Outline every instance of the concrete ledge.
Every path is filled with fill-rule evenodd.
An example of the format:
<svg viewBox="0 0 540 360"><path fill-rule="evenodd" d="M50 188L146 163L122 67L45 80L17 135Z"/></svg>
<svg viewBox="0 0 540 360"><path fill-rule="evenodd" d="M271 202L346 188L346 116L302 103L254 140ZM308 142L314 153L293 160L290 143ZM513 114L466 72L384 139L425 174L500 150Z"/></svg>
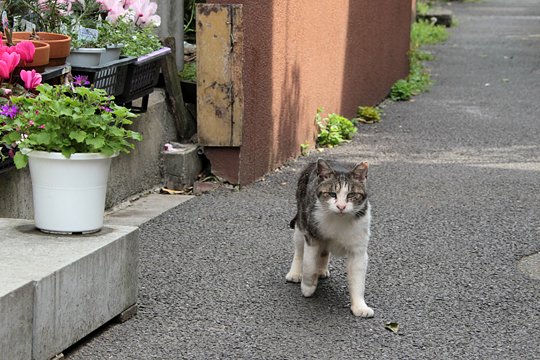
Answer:
<svg viewBox="0 0 540 360"><path fill-rule="evenodd" d="M3 271L0 274L0 358L19 360L31 359L32 351L32 329L34 288L32 282L28 282L19 286L13 281L4 278ZM2 264L4 260L2 257Z"/></svg>
<svg viewBox="0 0 540 360"><path fill-rule="evenodd" d="M73 236L43 234L35 229L32 221L17 219L0 219L0 311L0 354L7 359L27 359L46 360L51 358L110 320L137 301L138 283L137 267L139 229L129 226L107 225L97 234Z"/></svg>

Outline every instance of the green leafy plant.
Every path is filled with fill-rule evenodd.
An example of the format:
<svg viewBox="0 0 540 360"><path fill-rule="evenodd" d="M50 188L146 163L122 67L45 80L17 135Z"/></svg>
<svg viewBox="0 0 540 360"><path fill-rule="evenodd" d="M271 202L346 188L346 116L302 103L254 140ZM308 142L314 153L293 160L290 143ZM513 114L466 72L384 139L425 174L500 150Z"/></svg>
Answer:
<svg viewBox="0 0 540 360"><path fill-rule="evenodd" d="M192 81L196 81L197 77L196 71L197 65L196 67L196 62L193 62L189 63L184 63L184 65L183 69L179 74L179 76L181 80Z"/></svg>
<svg viewBox="0 0 540 360"><path fill-rule="evenodd" d="M307 142L302 143L300 146L301 155L303 156L307 156L309 152L309 146L310 146L309 142L305 141Z"/></svg>
<svg viewBox="0 0 540 360"><path fill-rule="evenodd" d="M98 27L99 33L98 41L95 45L99 47L104 47L110 45L124 45L121 52L121 55L138 57L153 52L163 47L155 31L155 27L151 26L139 26L129 21L125 21L122 18L113 23L108 22L104 22Z"/></svg>
<svg viewBox="0 0 540 360"><path fill-rule="evenodd" d="M205 3L205 0L184 0L184 34L190 37L195 33L196 28L195 24L196 12L196 3Z"/></svg>
<svg viewBox="0 0 540 360"><path fill-rule="evenodd" d="M427 15L428 11L430 10L430 6L428 3L420 1L418 1L416 5L416 10L419 15Z"/></svg>
<svg viewBox="0 0 540 360"><path fill-rule="evenodd" d="M100 153L107 156L120 152L128 153L134 146L132 140L142 141L142 135L126 128L136 116L125 107L116 105L103 89L91 88L82 86L41 84L36 88L37 95L11 96L9 105L12 110L9 114L5 111L0 117L0 143L12 148L47 151L48 152L60 152L68 158L75 153ZM18 151L13 158L17 168L24 168L27 164L27 155L22 151Z"/></svg>
<svg viewBox="0 0 540 360"><path fill-rule="evenodd" d="M413 48L416 48L423 45L428 45L437 44L446 41L448 37L448 32L445 27L440 25L436 25L431 22L427 20L421 20L413 23L411 31L411 40Z"/></svg>
<svg viewBox="0 0 540 360"><path fill-rule="evenodd" d="M381 119L381 110L376 107L366 106L359 106L357 110L358 121L365 123L370 123L379 122Z"/></svg>
<svg viewBox="0 0 540 360"><path fill-rule="evenodd" d="M445 27L433 24L428 21L422 20L413 24L411 32L411 49L409 52L409 75L404 79L398 80L392 87L390 93L390 98L395 101L405 101L416 95L428 90L432 83L430 74L422 62L433 60L433 56L430 53L420 50L420 47L424 45L430 45L443 42L447 39L448 33Z"/></svg>
<svg viewBox="0 0 540 360"><path fill-rule="evenodd" d="M318 109L315 119L319 132L317 139L317 145L324 147L332 147L350 140L357 131L355 124L350 120L344 117L334 113L328 114L326 118L322 118L321 114L323 110L322 109Z"/></svg>

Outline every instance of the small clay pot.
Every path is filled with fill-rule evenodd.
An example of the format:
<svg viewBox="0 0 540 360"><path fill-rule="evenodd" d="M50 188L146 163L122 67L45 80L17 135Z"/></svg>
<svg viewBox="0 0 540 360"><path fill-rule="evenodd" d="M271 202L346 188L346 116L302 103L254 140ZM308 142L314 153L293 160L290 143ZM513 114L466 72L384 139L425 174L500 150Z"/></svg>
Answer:
<svg viewBox="0 0 540 360"><path fill-rule="evenodd" d="M37 36L40 37L38 41L43 42L49 44L50 48L49 61L48 66L57 66L65 64L66 60L70 53L71 41L71 37L67 35L55 33L43 32L37 32ZM23 39L27 40L30 39L31 33L29 32L13 32L12 39Z"/></svg>
<svg viewBox="0 0 540 360"><path fill-rule="evenodd" d="M13 43L16 44L23 41L30 41L34 44L35 48L35 52L33 62L24 64L22 60L17 67L24 69L28 69L32 68L41 73L49 63L50 45L41 41L31 40L13 39Z"/></svg>

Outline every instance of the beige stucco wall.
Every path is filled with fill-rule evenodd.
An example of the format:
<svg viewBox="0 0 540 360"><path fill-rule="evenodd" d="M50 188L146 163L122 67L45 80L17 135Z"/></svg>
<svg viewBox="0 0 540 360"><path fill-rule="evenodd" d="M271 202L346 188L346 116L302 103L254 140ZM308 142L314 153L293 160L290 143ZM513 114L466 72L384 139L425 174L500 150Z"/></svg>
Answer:
<svg viewBox="0 0 540 360"><path fill-rule="evenodd" d="M407 75L410 25L411 17L411 0L297 0L293 1L279 0L258 1L254 0L215 0L214 3L243 3L244 39L243 83L245 96L244 107L242 146L238 148L217 148L207 147L205 151L211 162L213 171L219 176L233 183L246 184L255 180L300 152L300 144L308 142L313 146L316 136L314 117L318 107L322 107L328 112L336 112L352 118L358 105L375 105L386 97L392 84Z"/></svg>

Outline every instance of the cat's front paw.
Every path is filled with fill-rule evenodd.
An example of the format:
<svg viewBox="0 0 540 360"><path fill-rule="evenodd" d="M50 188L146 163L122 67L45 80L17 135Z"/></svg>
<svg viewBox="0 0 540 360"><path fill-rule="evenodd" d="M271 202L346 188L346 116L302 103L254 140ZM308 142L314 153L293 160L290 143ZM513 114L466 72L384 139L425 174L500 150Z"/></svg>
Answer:
<svg viewBox="0 0 540 360"><path fill-rule="evenodd" d="M330 273L328 269L323 269L319 271L319 278L321 279L325 279L329 277Z"/></svg>
<svg viewBox="0 0 540 360"><path fill-rule="evenodd" d="M309 286L302 282L301 286L301 290L304 297L311 297L314 293L316 289L317 286L315 285Z"/></svg>
<svg viewBox="0 0 540 360"><path fill-rule="evenodd" d="M291 270L286 276L286 277L287 282L300 283L302 279L302 273L292 272Z"/></svg>
<svg viewBox="0 0 540 360"><path fill-rule="evenodd" d="M369 318L374 316L374 310L371 308L367 306L351 306L351 310L353 314L354 315L360 317Z"/></svg>

